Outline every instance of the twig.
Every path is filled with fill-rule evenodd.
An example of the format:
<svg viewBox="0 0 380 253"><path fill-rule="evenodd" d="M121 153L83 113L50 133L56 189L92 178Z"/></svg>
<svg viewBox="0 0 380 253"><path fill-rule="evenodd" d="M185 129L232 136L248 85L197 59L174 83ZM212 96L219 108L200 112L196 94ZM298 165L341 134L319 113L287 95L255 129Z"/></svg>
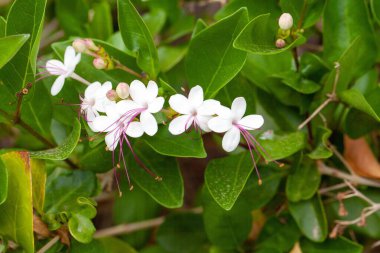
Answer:
<svg viewBox="0 0 380 253"><path fill-rule="evenodd" d="M320 194L325 194L329 192L341 189L346 187L348 186L344 183L339 183L341 184L338 184L330 186L323 188L322 187L319 191Z"/></svg>
<svg viewBox="0 0 380 253"><path fill-rule="evenodd" d="M333 85L333 89L331 93L326 94L326 95L328 98L311 114L305 121L298 126L298 128L299 130L303 128L306 125L329 104L329 103L337 100L336 91L336 87L339 79L340 71L340 65L337 61L335 64L336 73Z"/></svg>
<svg viewBox="0 0 380 253"><path fill-rule="evenodd" d="M44 253L50 249L59 239L59 236L57 235L52 239L37 252L38 253Z"/></svg>
<svg viewBox="0 0 380 253"><path fill-rule="evenodd" d="M141 79L145 77L144 76L138 73L122 64L117 60L114 60L113 58L114 63L116 64L115 67L116 68L124 71L137 77Z"/></svg>
<svg viewBox="0 0 380 253"><path fill-rule="evenodd" d="M352 175L356 175L356 174L351 166L343 156L336 148L337 147L333 146L330 142L329 145L330 148L333 152L343 164Z"/></svg>

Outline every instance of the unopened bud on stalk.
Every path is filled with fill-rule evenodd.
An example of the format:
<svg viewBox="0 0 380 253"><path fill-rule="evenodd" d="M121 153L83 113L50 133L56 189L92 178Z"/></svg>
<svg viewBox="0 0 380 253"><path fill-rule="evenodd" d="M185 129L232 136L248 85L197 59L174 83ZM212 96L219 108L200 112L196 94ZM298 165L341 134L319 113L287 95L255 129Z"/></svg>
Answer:
<svg viewBox="0 0 380 253"><path fill-rule="evenodd" d="M121 82L117 85L116 90L116 92L118 96L122 99L124 99L128 98L129 94L129 85L127 83Z"/></svg>
<svg viewBox="0 0 380 253"><path fill-rule="evenodd" d="M282 48L286 46L286 44L285 40L281 39L277 39L275 44L277 48Z"/></svg>
<svg viewBox="0 0 380 253"><path fill-rule="evenodd" d="M103 58L96 58L93 60L93 64L95 68L100 70L102 69L106 69L108 64L107 63Z"/></svg>
<svg viewBox="0 0 380 253"><path fill-rule="evenodd" d="M84 39L84 41L86 45L87 48L91 50L95 51L99 50L99 46L98 48L91 39Z"/></svg>
<svg viewBox="0 0 380 253"><path fill-rule="evenodd" d="M117 93L115 92L117 91L110 89L112 90L107 91L106 96L109 100L114 101L116 101L118 97Z"/></svg>
<svg viewBox="0 0 380 253"><path fill-rule="evenodd" d="M86 51L87 47L85 41L82 39L75 39L72 44L73 48L77 51L76 52L82 53Z"/></svg>
<svg viewBox="0 0 380 253"><path fill-rule="evenodd" d="M293 24L293 20L292 16L288 13L283 13L280 17L278 22L279 26L282 30L290 30L288 29L292 28Z"/></svg>

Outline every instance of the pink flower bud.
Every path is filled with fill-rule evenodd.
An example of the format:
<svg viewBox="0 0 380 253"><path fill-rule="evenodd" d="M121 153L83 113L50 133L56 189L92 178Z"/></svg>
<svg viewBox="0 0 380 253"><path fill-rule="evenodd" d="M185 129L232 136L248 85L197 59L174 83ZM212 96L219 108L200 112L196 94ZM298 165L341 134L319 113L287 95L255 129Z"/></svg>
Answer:
<svg viewBox="0 0 380 253"><path fill-rule="evenodd" d="M99 46L98 48L91 39L84 39L84 41L86 45L87 48L91 50L95 51L99 50Z"/></svg>
<svg viewBox="0 0 380 253"><path fill-rule="evenodd" d="M277 39L275 44L277 48L282 48L286 46L286 42L282 39Z"/></svg>
<svg viewBox="0 0 380 253"><path fill-rule="evenodd" d="M118 84L116 88L116 92L118 96L122 99L124 99L128 98L129 94L129 85L126 83L122 82Z"/></svg>
<svg viewBox="0 0 380 253"><path fill-rule="evenodd" d="M113 101L117 101L116 100L118 96L116 92L117 91L110 89L112 90L107 91L106 96L109 100Z"/></svg>
<svg viewBox="0 0 380 253"><path fill-rule="evenodd" d="M107 63L103 58L96 58L93 60L93 64L95 68L100 70L102 69L106 69L108 64Z"/></svg>
<svg viewBox="0 0 380 253"><path fill-rule="evenodd" d="M292 28L293 24L293 20L292 16L288 13L283 13L280 17L278 22L279 26L282 30L290 30L288 29Z"/></svg>
<svg viewBox="0 0 380 253"><path fill-rule="evenodd" d="M77 39L73 41L72 45L73 47L76 51L77 52L81 53L85 52L87 48L86 45L85 41L82 39Z"/></svg>

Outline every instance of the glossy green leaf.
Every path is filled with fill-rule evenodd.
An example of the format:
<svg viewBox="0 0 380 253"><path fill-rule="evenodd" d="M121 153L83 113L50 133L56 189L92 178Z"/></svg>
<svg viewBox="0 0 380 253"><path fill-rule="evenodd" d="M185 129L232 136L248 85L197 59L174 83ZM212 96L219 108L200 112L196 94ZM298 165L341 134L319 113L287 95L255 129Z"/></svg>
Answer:
<svg viewBox="0 0 380 253"><path fill-rule="evenodd" d="M118 239L114 237L108 237L104 238L92 240L90 243L85 244L76 242L77 241L72 241L72 243L70 248L70 252L75 253L121 253L119 252L128 253L137 253L137 251L133 249L130 245L122 240Z"/></svg>
<svg viewBox="0 0 380 253"><path fill-rule="evenodd" d="M254 18L259 15L262 14L270 13L274 16L279 17L281 14L281 10L278 5L278 1L274 0L268 0L264 1L260 0L231 0L233 1L228 1L226 5L225 5L216 13L215 18L219 19L223 18L229 15L238 10L241 6L245 6L248 10L249 16L250 19Z"/></svg>
<svg viewBox="0 0 380 253"><path fill-rule="evenodd" d="M0 234L5 238L13 241L22 247L25 253L34 253L33 217L32 183L31 170L29 156L27 152L10 152L1 155L0 157L8 173L8 195L6 200L0 207Z"/></svg>
<svg viewBox="0 0 380 253"><path fill-rule="evenodd" d="M249 152L245 152L241 154L213 160L208 164L205 174L205 183L208 188L210 193L215 200L223 209L228 210L232 208L243 189L253 168L253 162Z"/></svg>
<svg viewBox="0 0 380 253"><path fill-rule="evenodd" d="M79 162L79 167L85 170L89 170L98 173L106 172L113 168L112 161L112 152L107 152L105 149L105 145L98 145L97 147L93 148L87 147L84 151Z"/></svg>
<svg viewBox="0 0 380 253"><path fill-rule="evenodd" d="M77 119L74 123L73 129L71 133L62 144L55 148L42 151L34 151L30 152L30 156L34 158L52 160L63 160L69 157L71 153L72 153L78 142L80 137L81 130L81 126L78 120Z"/></svg>
<svg viewBox="0 0 380 253"><path fill-rule="evenodd" d="M330 148L329 147L329 142L328 140L332 133L330 129L320 126L316 129L315 141L316 139L316 146L314 150L310 153L307 155L312 159L316 159L314 160L321 159L326 159L332 156L333 154Z"/></svg>
<svg viewBox="0 0 380 253"><path fill-rule="evenodd" d="M245 202L240 202L239 205L235 205L231 210L227 211L220 207L214 200L205 186L202 193L203 207L204 207L203 218L206 232L209 239L213 244L223 249L234 249L247 239L250 230L252 225L252 217L248 206Z"/></svg>
<svg viewBox="0 0 380 253"><path fill-rule="evenodd" d="M2 17L0 15L0 38L4 37L6 33L6 20Z"/></svg>
<svg viewBox="0 0 380 253"><path fill-rule="evenodd" d="M152 148L158 153L163 155L179 157L186 157L205 158L207 155L203 145L202 136L194 131L184 134L175 136L170 133L167 126L163 126L165 127L160 128L157 134L151 137L149 136L144 137L144 141Z"/></svg>
<svg viewBox="0 0 380 253"><path fill-rule="evenodd" d="M301 249L303 252L312 253L362 253L363 251L363 246L355 242L351 241L344 237L339 237L335 239L328 239L322 243L316 243L311 241L304 238L300 241L300 245Z"/></svg>
<svg viewBox="0 0 380 253"><path fill-rule="evenodd" d="M325 240L327 236L328 232L328 226L324 209L322 202L318 194L312 198L307 200L296 202L289 202L289 209L298 226L304 235L309 239L316 242L321 242Z"/></svg>
<svg viewBox="0 0 380 253"><path fill-rule="evenodd" d="M69 1L65 0L55 0L55 13L61 27L62 27L66 34L70 35L83 36L88 36L88 30L87 26L89 17L88 18L89 7L88 2L84 0Z"/></svg>
<svg viewBox="0 0 380 253"><path fill-rule="evenodd" d="M198 19L194 27L194 29L191 37L193 38L194 37L197 35L206 28L207 28L207 24L202 19Z"/></svg>
<svg viewBox="0 0 380 253"><path fill-rule="evenodd" d="M221 88L223 88L242 68L246 59L246 53L237 49L233 48L232 44L237 35L248 21L248 16L246 8L242 8L230 16L223 19L203 30L191 40L186 60L186 72L191 86L199 85L203 86L205 98L211 98L215 96Z"/></svg>
<svg viewBox="0 0 380 253"><path fill-rule="evenodd" d="M160 68L162 72L166 72L171 69L183 59L187 51L187 46L175 46L177 47L169 46L162 46L158 48L158 55L160 63Z"/></svg>
<svg viewBox="0 0 380 253"><path fill-rule="evenodd" d="M190 253L197 252L207 240L206 234L205 234L202 216L198 214L188 213L181 214L174 214L167 216L163 224L159 228L157 232L157 241L160 246L169 252L175 253L179 252L186 253Z"/></svg>
<svg viewBox="0 0 380 253"><path fill-rule="evenodd" d="M96 3L92 6L92 10L94 13L94 15L92 19L90 24L90 28L91 32L90 33L93 38L97 38L103 40L104 40L108 39L111 35L113 31L113 26L111 8L110 3L106 1L102 1L98 3Z"/></svg>
<svg viewBox="0 0 380 253"><path fill-rule="evenodd" d="M32 186L33 202L33 206L36 210L38 213L42 214L44 205L45 197L46 175L46 173L45 162L40 160L35 159L31 159L30 163L32 176Z"/></svg>
<svg viewBox="0 0 380 253"><path fill-rule="evenodd" d="M373 0L371 0L370 3L371 10L374 18L377 23L380 24L380 5L379 1Z"/></svg>
<svg viewBox="0 0 380 253"><path fill-rule="evenodd" d="M348 112L345 118L344 117L343 128L344 132L348 134L351 138L355 139L365 135L371 132L372 131L380 128L380 122L377 121L372 117L367 114L356 109L352 108ZM361 124L354 124L357 122L361 122Z"/></svg>
<svg viewBox="0 0 380 253"><path fill-rule="evenodd" d="M79 214L75 214L69 219L68 226L71 235L78 241L82 243L89 243L92 239L92 237L96 230L93 224L90 219L85 216Z"/></svg>
<svg viewBox="0 0 380 253"><path fill-rule="evenodd" d="M149 12L144 14L142 17L153 38L154 38L154 36L158 34L161 30L165 24L166 18L166 12L163 10L159 8L154 8L156 9L153 9Z"/></svg>
<svg viewBox="0 0 380 253"><path fill-rule="evenodd" d="M0 205L5 202L6 199L8 194L8 173L7 169L2 161L0 159Z"/></svg>
<svg viewBox="0 0 380 253"><path fill-rule="evenodd" d="M20 35L14 35L1 38L0 39L0 50L2 53L0 57L0 69L10 60L11 60L24 44L29 38L29 34L22 34Z"/></svg>
<svg viewBox="0 0 380 253"><path fill-rule="evenodd" d="M318 190L321 179L321 176L318 169L316 162L312 160L303 158L301 155L299 161L293 165L292 172L288 175L286 185L286 195L289 200L295 202L310 199L316 192Z"/></svg>
<svg viewBox="0 0 380 253"><path fill-rule="evenodd" d="M292 133L279 135L275 134L269 138L259 137L257 140L263 147L266 152L261 154L265 157L267 161L279 160L290 156L294 154L304 148L306 140L306 135L302 132L294 132Z"/></svg>
<svg viewBox="0 0 380 253"><path fill-rule="evenodd" d="M129 173L133 180L135 182L155 200L162 205L168 208L174 208L181 207L183 203L184 187L182 177L179 170L178 165L175 159L171 157L166 157L152 152L152 149L146 147L136 148L135 151L138 157L146 167L162 179L161 181L155 180L155 176L152 176L139 165L132 156L129 156L128 165Z"/></svg>
<svg viewBox="0 0 380 253"><path fill-rule="evenodd" d="M299 24L302 14L303 18L301 28L307 28L312 26L319 21L324 9L325 4L327 0L291 0L293 1L285 0L280 0L280 4L283 11L291 14L293 18L295 26L298 27L298 22Z"/></svg>
<svg viewBox="0 0 380 253"><path fill-rule="evenodd" d="M276 74L272 77L275 77L281 79L282 83L288 86L296 91L301 93L304 94L310 94L314 93L320 89L321 87L319 84L313 81L303 78L300 74L296 73L293 71L288 71L290 72L285 72Z"/></svg>
<svg viewBox="0 0 380 253"><path fill-rule="evenodd" d="M275 46L276 38L276 34L278 29L278 25L276 19L270 18L270 14L264 14L256 17L248 23L237 37L233 44L235 48L249 52L255 54L268 55L273 54L277 54L302 44L307 40L301 35L297 34L295 39L288 43L285 47L280 49Z"/></svg>
<svg viewBox="0 0 380 253"><path fill-rule="evenodd" d="M125 44L128 49L135 53L137 59L137 63L139 67L143 70L148 73L151 79L155 79L157 77L159 70L158 55L150 32L139 14L135 8L129 0L118 0L118 17L119 25L122 37Z"/></svg>
<svg viewBox="0 0 380 253"><path fill-rule="evenodd" d="M325 74L331 70L331 66L324 61L319 55L312 53L308 52L304 52L300 58L300 72L302 76L303 77L307 78L316 82L318 82L322 79Z"/></svg>

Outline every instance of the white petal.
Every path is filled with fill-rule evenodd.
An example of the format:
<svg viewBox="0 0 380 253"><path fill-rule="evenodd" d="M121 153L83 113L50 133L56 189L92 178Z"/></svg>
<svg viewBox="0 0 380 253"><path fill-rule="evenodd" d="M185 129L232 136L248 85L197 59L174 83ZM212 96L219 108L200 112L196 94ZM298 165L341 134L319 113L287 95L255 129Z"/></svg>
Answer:
<svg viewBox="0 0 380 253"><path fill-rule="evenodd" d="M209 120L213 118L212 116L205 116L197 115L196 120L196 121L198 125L202 130L202 131L206 132L210 132L211 130L208 126L208 124Z"/></svg>
<svg viewBox="0 0 380 253"><path fill-rule="evenodd" d="M89 99L90 98L94 98L97 91L101 86L100 82L95 82L91 84L86 88L85 93L85 98Z"/></svg>
<svg viewBox="0 0 380 253"><path fill-rule="evenodd" d="M216 114L220 106L220 102L213 99L208 99L210 100L205 100L200 107L197 108L197 113L200 115L210 116Z"/></svg>
<svg viewBox="0 0 380 253"><path fill-rule="evenodd" d="M165 100L164 99L163 97L158 97L154 99L148 104L148 111L151 113L155 113L159 112L162 108Z"/></svg>
<svg viewBox="0 0 380 253"><path fill-rule="evenodd" d="M62 62L57 60L53 60L55 59L47 61L46 66L46 70L52 75L61 75L66 73L67 72L66 68Z"/></svg>
<svg viewBox="0 0 380 253"><path fill-rule="evenodd" d="M67 66L71 64L76 61L75 57L76 57L75 49L71 46L68 46L65 51L64 58L64 65Z"/></svg>
<svg viewBox="0 0 380 253"><path fill-rule="evenodd" d="M240 141L240 132L238 128L237 127L233 127L228 131L227 131L223 138L222 142L222 146L225 151L230 152L236 149Z"/></svg>
<svg viewBox="0 0 380 253"><path fill-rule="evenodd" d="M216 114L221 117L225 119L231 119L231 120L233 119L233 115L231 109L227 107L220 105L220 106L216 108Z"/></svg>
<svg viewBox="0 0 380 253"><path fill-rule="evenodd" d="M144 111L140 116L140 121L144 130L144 132L151 136L152 136L157 133L158 127L156 120L152 114L147 111Z"/></svg>
<svg viewBox="0 0 380 253"><path fill-rule="evenodd" d="M131 100L122 100L117 103L115 108L117 112L120 116L125 114L128 113L128 115L132 116L136 110L136 114L137 112L136 108L137 109L141 108L141 105L138 104Z"/></svg>
<svg viewBox="0 0 380 253"><path fill-rule="evenodd" d="M114 101L112 101L105 97L103 98L98 98L95 100L95 104L94 104L93 108L99 112L106 112L107 108L112 105L117 103Z"/></svg>
<svg viewBox="0 0 380 253"><path fill-rule="evenodd" d="M137 103L141 105L143 105L146 101L146 88L144 84L140 81L138 80L134 80L130 85L130 95L133 100Z"/></svg>
<svg viewBox="0 0 380 253"><path fill-rule="evenodd" d="M170 97L169 102L170 107L175 111L181 114L190 114L192 108L187 98L184 96L180 94L177 94Z"/></svg>
<svg viewBox="0 0 380 253"><path fill-rule="evenodd" d="M136 138L141 137L143 135L144 131L140 122L138 122L134 121L136 122L131 122L128 127L126 131L126 134L131 137Z"/></svg>
<svg viewBox="0 0 380 253"><path fill-rule="evenodd" d="M102 86L102 89L105 89L107 91L112 89L112 83L109 81L105 82Z"/></svg>
<svg viewBox="0 0 380 253"><path fill-rule="evenodd" d="M189 115L182 115L175 118L170 122L169 127L169 132L174 135L178 135L186 131L191 125L193 121L193 117Z"/></svg>
<svg viewBox="0 0 380 253"><path fill-rule="evenodd" d="M58 76L58 77L53 84L51 88L51 92L52 96L54 96L58 94L62 89L65 81L65 77L62 75L60 76Z"/></svg>
<svg viewBox="0 0 380 253"><path fill-rule="evenodd" d="M121 135L120 130L116 130L116 131L109 132L105 137L105 141L109 150L111 151L115 150L118 145L120 138Z"/></svg>
<svg viewBox="0 0 380 253"><path fill-rule="evenodd" d="M116 127L114 118L106 116L100 116L95 118L94 118L92 122L93 127L93 131L98 132L108 132L112 130Z"/></svg>
<svg viewBox="0 0 380 253"><path fill-rule="evenodd" d="M235 120L239 120L244 116L246 109L246 100L242 97L237 97L239 98L235 98L232 104L231 109L233 116Z"/></svg>
<svg viewBox="0 0 380 253"><path fill-rule="evenodd" d="M233 127L232 122L230 119L225 119L219 116L213 118L208 121L208 127L213 131L217 133L221 133L225 132L229 130Z"/></svg>
<svg viewBox="0 0 380 253"><path fill-rule="evenodd" d="M158 93L158 87L156 83L157 82L151 81L149 81L146 89L146 100L148 103L152 101L153 99L157 97Z"/></svg>
<svg viewBox="0 0 380 253"><path fill-rule="evenodd" d="M237 123L240 125L244 128L248 130L252 130L260 128L264 123L264 120L262 116L260 115L249 115L244 117Z"/></svg>
<svg viewBox="0 0 380 253"><path fill-rule="evenodd" d="M198 107L202 105L204 97L203 96L203 90L201 86L198 85L194 87L190 90L188 97L188 99L190 103L193 107Z"/></svg>

